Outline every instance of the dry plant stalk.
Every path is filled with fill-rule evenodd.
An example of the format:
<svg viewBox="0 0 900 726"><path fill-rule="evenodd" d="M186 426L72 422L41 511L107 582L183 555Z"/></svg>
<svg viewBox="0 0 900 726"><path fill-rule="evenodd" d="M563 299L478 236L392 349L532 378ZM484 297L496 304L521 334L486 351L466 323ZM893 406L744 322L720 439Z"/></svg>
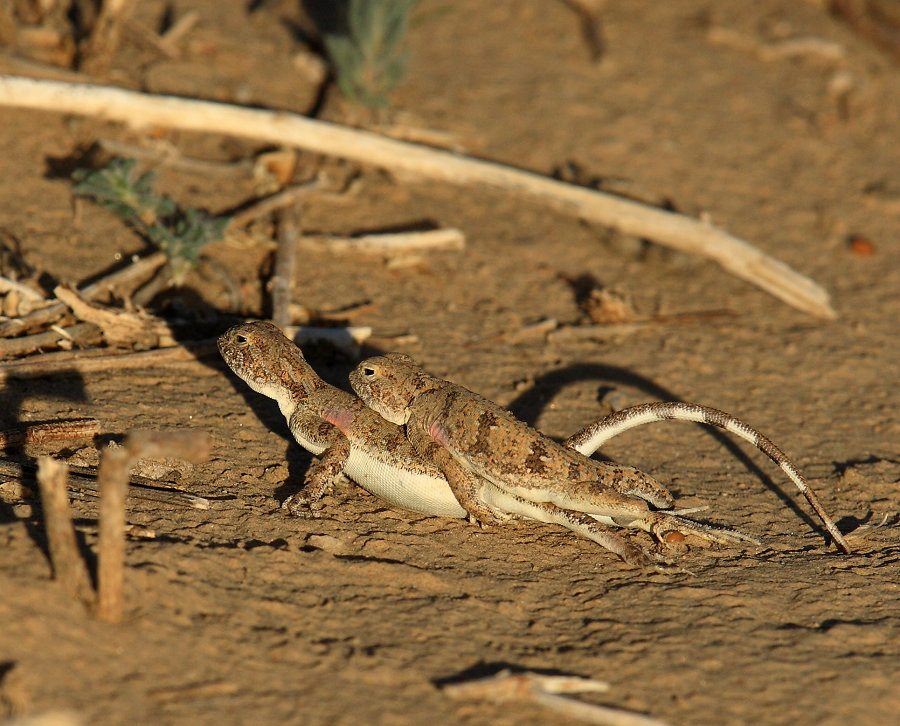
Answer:
<svg viewBox="0 0 900 726"><path fill-rule="evenodd" d="M123 26L131 14L135 0L104 0L101 9L94 27L82 50L83 61L80 68L91 75L104 75L108 70L112 62L112 58L119 46Z"/></svg>
<svg viewBox="0 0 900 726"><path fill-rule="evenodd" d="M349 159L391 170L461 185L483 185L528 196L563 212L715 261L732 274L753 284L799 309L824 318L836 318L827 293L819 285L741 239L701 221L625 199L506 166L386 138L373 133L277 111L256 110L219 103L145 94L111 87L29 79L0 75L0 104L92 116L126 122L136 126L156 125L258 139Z"/></svg>
<svg viewBox="0 0 900 726"><path fill-rule="evenodd" d="M452 250L462 250L465 246L465 236L461 230L453 228L396 233L371 234L354 237L338 237L334 236L318 237L304 237L301 242L303 248L336 252L343 252L347 251L385 255L404 254L423 251Z"/></svg>
<svg viewBox="0 0 900 726"><path fill-rule="evenodd" d="M247 207L231 215L230 228L241 228L269 214L299 203L313 192L320 191L322 186L320 179L316 179L289 187L262 199Z"/></svg>
<svg viewBox="0 0 900 726"><path fill-rule="evenodd" d="M55 578L59 580L70 594L87 606L93 602L93 591L91 581L84 561L79 550L71 517L68 498L68 469L67 465L48 456L41 456L38 461L37 477L40 490L51 561Z"/></svg>
<svg viewBox="0 0 900 726"><path fill-rule="evenodd" d="M211 357L219 359L215 340L203 340L154 350L111 354L104 349L98 350L69 351L43 354L36 360L26 359L0 363L0 383L12 380L32 379L57 375L80 375L92 372L141 368L152 368L164 365L198 362L202 358ZM352 355L357 355L361 343L371 336L372 330L369 326L323 327L289 326L290 335L295 336L298 342L323 341L345 350Z"/></svg>
<svg viewBox="0 0 900 726"><path fill-rule="evenodd" d="M269 282L270 287L273 322L282 327L292 323L290 309L292 284L294 277L298 243L300 236L300 206L299 202L281 208L277 214L277 246L274 273Z"/></svg>
<svg viewBox="0 0 900 726"><path fill-rule="evenodd" d="M4 276L0 276L0 294L7 294L11 292L15 292L30 301L36 303L41 303L45 299L43 295L31 287L17 281Z"/></svg>
<svg viewBox="0 0 900 726"><path fill-rule="evenodd" d="M130 454L126 448L107 449L102 450L99 471L100 502L97 581L98 587L96 617L107 622L116 623L121 621L123 608L125 541L125 501L127 497L129 471L132 461Z"/></svg>
<svg viewBox="0 0 900 726"><path fill-rule="evenodd" d="M113 623L121 622L123 610L125 543L125 502L128 491L130 469L139 458L179 458L194 462L205 461L209 456L209 441L205 432L193 431L163 432L147 431L132 431L122 446L102 450L99 473L100 513L98 568L98 592L96 614L98 619Z"/></svg>

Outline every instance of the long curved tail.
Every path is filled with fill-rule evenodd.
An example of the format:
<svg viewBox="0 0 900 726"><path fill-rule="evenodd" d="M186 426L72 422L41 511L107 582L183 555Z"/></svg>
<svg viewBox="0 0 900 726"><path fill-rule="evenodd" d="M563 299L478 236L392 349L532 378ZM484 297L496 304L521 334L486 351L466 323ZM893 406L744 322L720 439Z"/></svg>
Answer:
<svg viewBox="0 0 900 726"><path fill-rule="evenodd" d="M839 548L846 553L851 553L851 548L821 504L815 493L809 486L803 475L782 450L763 434L736 417L723 411L702 405L679 402L653 402L625 408L587 426L567 439L564 445L574 449L587 456L593 454L603 443L628 430L644 424L668 420L688 421L714 426L734 434L752 444L777 464L796 485L819 517Z"/></svg>

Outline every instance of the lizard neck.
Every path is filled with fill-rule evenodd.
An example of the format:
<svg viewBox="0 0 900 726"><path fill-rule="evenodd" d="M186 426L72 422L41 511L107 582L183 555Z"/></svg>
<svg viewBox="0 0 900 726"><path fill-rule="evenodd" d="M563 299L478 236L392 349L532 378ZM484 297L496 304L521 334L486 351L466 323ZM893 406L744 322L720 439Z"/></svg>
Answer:
<svg viewBox="0 0 900 726"><path fill-rule="evenodd" d="M283 416L289 420L296 408L316 392L328 386L307 363L298 350L285 347L279 356L267 361L264 369L257 371L255 375L246 379L248 383L254 390L275 400Z"/></svg>

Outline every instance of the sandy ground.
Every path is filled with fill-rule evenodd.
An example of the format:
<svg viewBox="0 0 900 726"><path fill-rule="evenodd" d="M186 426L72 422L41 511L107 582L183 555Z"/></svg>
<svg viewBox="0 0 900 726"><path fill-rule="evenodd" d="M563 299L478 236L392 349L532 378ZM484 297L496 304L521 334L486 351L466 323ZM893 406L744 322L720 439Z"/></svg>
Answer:
<svg viewBox="0 0 900 726"><path fill-rule="evenodd" d="M547 174L572 161L589 176L623 179L752 242L827 287L840 317L828 322L798 312L707 262L631 243L536 204L493 192L402 180L365 168L355 198L311 203L303 221L308 230L341 233L430 222L464 229L468 247L397 266L357 255L302 254L293 297L313 309L338 309L370 301L347 321L373 327L375 337L418 358L430 369L499 401L553 437L562 437L616 406L673 397L728 409L764 431L796 460L857 551L839 556L784 474L756 451L688 424L660 424L630 433L604 447L606 456L640 467L671 487L681 506L710 505L707 520L760 537L762 547L687 549L676 556L689 574L640 574L595 545L549 526L523 522L487 529L395 510L350 485L333 493L320 520L287 519L278 504L299 486L310 458L292 442L274 404L254 394L217 360L5 384L1 394L1 426L79 416L96 417L110 435L138 428L199 428L212 436L213 460L193 467L170 461L150 472L213 500L208 512L132 502L127 519L156 533L128 540L126 621L117 627L92 620L51 578L39 508L4 485L0 517L0 717L69 709L89 723L545 724L565 721L535 705L453 701L439 684L508 667L585 675L611 682L611 692L587 699L652 715L673 724L885 724L900 712L897 513L900 509L900 424L897 389L900 270L900 68L812 2L609 1L602 15L608 52L593 64L570 8L548 0L426 2L423 20L412 32L410 74L394 100L418 125L454 131L471 153ZM20 240L27 261L62 279L78 282L143 244L110 215L87 203L73 219L70 182L52 170L98 136L138 143L144 136L109 123L0 109L0 234ZM123 85L305 111L314 95L291 72L293 4L271 3L254 12L184 1L202 13L183 60L163 60L133 41L111 77ZM646 325L635 334L603 342L557 342L510 335L541 319L578 320L574 280L582 275L629 294L641 318L702 315ZM163 170L158 188L217 213L249 198L249 182ZM244 315L261 315L260 246L233 240L209 250L242 284ZM224 161L260 150L248 141L165 132L186 153ZM309 358L328 380L341 384L355 361L312 349ZM96 504L75 501L76 522L88 552L96 545ZM95 463L93 446L7 451L18 460L46 453ZM797 57L765 50L799 36L827 43ZM228 296L214 278L191 282L209 304L225 310ZM846 242L854 234L874 243L874 255L857 255ZM140 18L152 25L162 6L149 1Z"/></svg>

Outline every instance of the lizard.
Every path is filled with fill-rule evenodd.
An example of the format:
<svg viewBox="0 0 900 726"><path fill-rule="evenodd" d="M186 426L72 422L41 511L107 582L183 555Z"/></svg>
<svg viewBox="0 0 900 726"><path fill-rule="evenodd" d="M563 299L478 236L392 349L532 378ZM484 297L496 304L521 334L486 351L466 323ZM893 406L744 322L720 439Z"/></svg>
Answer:
<svg viewBox="0 0 900 726"><path fill-rule="evenodd" d="M362 361L350 374L351 386L362 400L389 422L406 427L406 435L418 453L439 465L459 503L475 518L489 521L496 515L492 508L520 513L515 507L524 503L594 516L602 524L639 528L649 532L662 542L671 531L680 531L675 524L682 519L658 510L671 508L673 497L661 484L634 468L590 459L587 455L607 439L639 423L678 418L713 424L747 439L780 465L811 503L833 539L845 553L851 549L798 470L770 440L739 419L716 409L675 402L647 405L605 419L578 432L563 446L528 426L505 409L466 388L430 375L403 353L390 353ZM609 531L605 541L593 538L632 565L647 566L647 552L637 552L621 537ZM478 485L482 480L495 485L491 488Z"/></svg>
<svg viewBox="0 0 900 726"><path fill-rule="evenodd" d="M306 473L304 489L286 500L282 506L293 516L315 515L321 506L319 501L342 473L374 495L395 506L430 515L463 518L471 515L459 502L441 470L429 458L420 456L400 426L387 421L356 397L323 381L306 361L301 351L272 323L257 321L234 326L219 338L218 345L222 357L234 373L256 391L275 400L297 443L320 458ZM531 502L498 489L488 481L478 480L473 483L484 495L482 506L490 508L492 520L512 515L558 524L605 546L609 537L595 518L543 503ZM667 514L671 531L684 529L714 541L754 540L735 532L717 529L677 516L686 512ZM596 450L605 428L601 419L571 438L588 437L581 445L583 451ZM625 546L629 559L646 564L651 558L638 548ZM624 424L615 418L616 434L647 421L633 417Z"/></svg>

